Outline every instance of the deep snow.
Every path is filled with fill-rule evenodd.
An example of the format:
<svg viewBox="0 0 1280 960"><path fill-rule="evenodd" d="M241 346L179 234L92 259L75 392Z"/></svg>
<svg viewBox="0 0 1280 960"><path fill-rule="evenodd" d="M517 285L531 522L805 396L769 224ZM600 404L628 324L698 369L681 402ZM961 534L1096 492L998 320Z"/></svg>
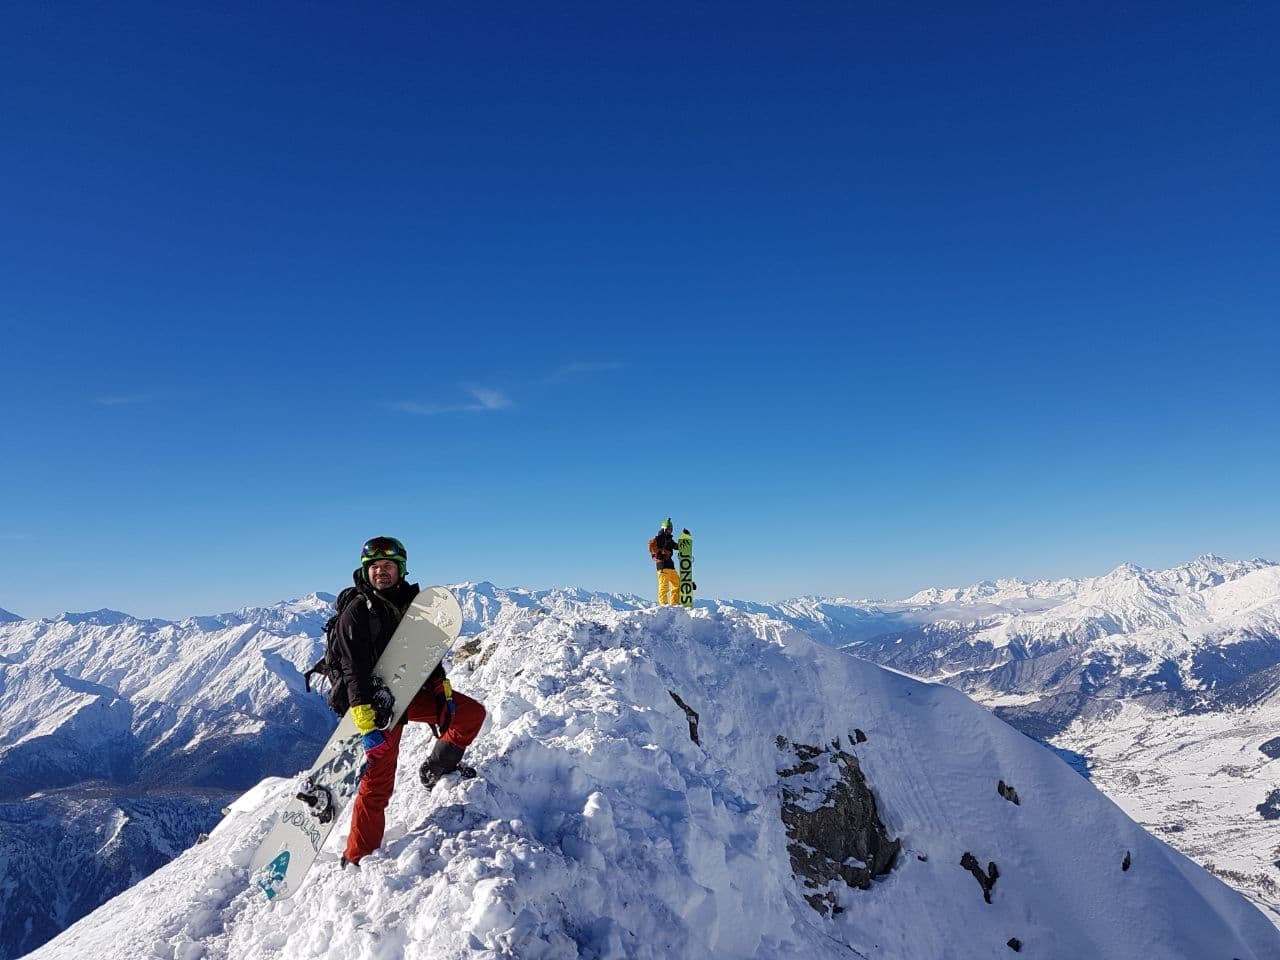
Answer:
<svg viewBox="0 0 1280 960"><path fill-rule="evenodd" d="M423 957L878 957L910 959L1009 955L1013 936L1028 957L1280 957L1280 933L1242 897L1142 829L1054 755L949 687L918 681L827 648L780 622L730 609L584 610L567 606L514 610L460 648L452 672L457 687L488 704L490 718L470 754L478 779L446 782L428 797L412 775L431 744L425 729L408 735L384 847L355 875L335 865L346 825L338 828L304 888L290 901L273 905L247 885L246 864L292 781L268 779L239 799L210 837L38 950L32 957L179 958ZM844 912L828 917L814 910L792 868L781 808L779 736L793 744L838 745L858 758L891 835L903 843L897 866L869 889L832 888ZM960 861L966 852L1000 867L990 905ZM673 693L699 714L700 745ZM1018 806L996 794L1000 779L1017 787Z"/></svg>

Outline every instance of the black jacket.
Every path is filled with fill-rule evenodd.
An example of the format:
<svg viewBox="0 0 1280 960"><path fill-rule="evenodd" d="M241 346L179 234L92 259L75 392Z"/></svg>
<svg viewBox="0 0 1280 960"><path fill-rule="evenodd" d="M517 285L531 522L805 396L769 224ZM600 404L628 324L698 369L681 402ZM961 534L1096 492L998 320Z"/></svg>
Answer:
<svg viewBox="0 0 1280 960"><path fill-rule="evenodd" d="M386 591L377 591L365 581L360 568L353 575L357 596L343 607L331 632L330 658L336 668L335 683L340 681L345 687L348 705L371 704L373 691L372 680L374 666L384 651L407 609L419 592L419 586L402 580ZM443 667L437 667L427 683L444 677Z"/></svg>
<svg viewBox="0 0 1280 960"><path fill-rule="evenodd" d="M664 528L660 530L654 540L655 551L658 555L654 558L657 570L668 569L675 569L676 565L673 558L677 550L677 543L672 534Z"/></svg>

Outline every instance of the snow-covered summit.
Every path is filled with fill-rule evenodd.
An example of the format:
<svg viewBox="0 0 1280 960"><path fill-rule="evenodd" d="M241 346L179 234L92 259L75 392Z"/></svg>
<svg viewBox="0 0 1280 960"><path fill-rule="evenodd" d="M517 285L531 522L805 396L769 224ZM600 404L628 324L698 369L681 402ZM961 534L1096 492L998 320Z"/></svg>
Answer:
<svg viewBox="0 0 1280 960"><path fill-rule="evenodd" d="M1247 576L1257 571L1276 568L1277 564L1259 558L1241 561L1231 561L1212 554L1206 554L1189 563L1161 571L1140 570L1139 575L1146 574L1156 588L1171 593L1188 593L1206 590Z"/></svg>
<svg viewBox="0 0 1280 960"><path fill-rule="evenodd" d="M411 774L431 746L425 731L410 728L384 846L355 873L337 869L341 826L301 892L274 906L248 885L246 864L292 783L270 779L241 798L212 836L37 951L32 959L88 955L110 960L154 954L209 958L399 956L437 960L467 957L867 957L894 958L1005 956L1013 944L1032 957L1264 958L1280 955L1280 933L1239 895L1145 832L1057 758L948 687L916 681L820 646L776 619L730 610L570 611L543 608L505 617L465 646L467 660L452 665L456 685L488 703L490 718L470 754L480 773L473 781L448 780L427 796ZM893 867L861 890L868 857L826 848L827 840L855 829L880 823Z"/></svg>
<svg viewBox="0 0 1280 960"><path fill-rule="evenodd" d="M20 616L2 608L0 608L0 623L7 623L18 622L24 619Z"/></svg>
<svg viewBox="0 0 1280 960"><path fill-rule="evenodd" d="M575 587L561 587L544 590L532 590L516 587L500 587L488 581L472 582L468 581L453 585L452 589L459 600L464 614L464 632L474 632L488 628L502 618L533 611L542 613L567 607L618 610L634 610L650 605L650 601L633 594L617 594L586 590Z"/></svg>
<svg viewBox="0 0 1280 960"><path fill-rule="evenodd" d="M250 624L279 635L305 634L315 636L321 632L324 623L334 612L333 607L336 596L323 592L313 592L303 597L262 607L245 607L233 612L210 616L189 618L181 623L195 625L203 629L213 629Z"/></svg>
<svg viewBox="0 0 1280 960"><path fill-rule="evenodd" d="M1035 600L1060 597L1078 588L1079 581L1070 579L1027 581L1014 578L1007 578L994 581L988 580L966 587L950 588L928 588L920 591L898 604L888 604L892 606L930 606L948 604L994 604L1031 599Z"/></svg>
<svg viewBox="0 0 1280 960"><path fill-rule="evenodd" d="M879 601L877 605L892 608L902 606L934 606L948 604L1000 604L1019 600L1065 598L1081 594L1102 596L1146 591L1168 595L1196 593L1245 576L1257 570L1277 566L1266 560L1231 561L1208 553L1191 562L1164 570L1153 570L1131 563L1123 563L1107 574L1096 577L1027 581L1015 578L987 580L965 587L924 589L900 602Z"/></svg>
<svg viewBox="0 0 1280 960"><path fill-rule="evenodd" d="M127 623L163 623L163 621L150 621L140 620L124 612L104 608L95 611L81 612L74 613L70 612L64 613L55 618L54 622L76 625L109 626L117 626Z"/></svg>

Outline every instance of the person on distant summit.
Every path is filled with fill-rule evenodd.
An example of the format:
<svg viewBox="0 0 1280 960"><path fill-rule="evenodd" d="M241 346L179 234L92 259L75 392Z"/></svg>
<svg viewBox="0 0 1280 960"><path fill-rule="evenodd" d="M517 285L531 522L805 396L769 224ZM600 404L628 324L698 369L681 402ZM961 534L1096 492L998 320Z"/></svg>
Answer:
<svg viewBox="0 0 1280 960"><path fill-rule="evenodd" d="M657 535L648 541L651 558L656 562L658 581L658 604L663 605L680 605L679 580L674 559L674 555L677 549L677 543L672 534L673 526L671 518L667 518L661 525Z"/></svg>
<svg viewBox="0 0 1280 960"><path fill-rule="evenodd" d="M407 553L399 539L377 536L363 544L360 567L353 572L354 591L344 605L339 597L339 615L332 632L336 680L344 686L354 723L362 735L367 765L353 803L350 832L341 864L355 864L381 845L385 828L385 812L394 788L400 742L406 720L429 724L439 737L431 754L420 770L420 780L430 790L443 775L458 770L466 747L475 739L487 715L481 703L453 690L442 665L438 666L409 704L403 720L394 727L379 729L372 670L420 588L418 584L405 581Z"/></svg>

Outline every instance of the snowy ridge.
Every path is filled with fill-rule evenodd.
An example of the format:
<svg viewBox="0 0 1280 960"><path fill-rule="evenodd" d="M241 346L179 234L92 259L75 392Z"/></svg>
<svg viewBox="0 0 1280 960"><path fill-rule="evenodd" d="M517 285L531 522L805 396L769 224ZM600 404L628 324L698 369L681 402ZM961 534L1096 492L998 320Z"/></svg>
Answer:
<svg viewBox="0 0 1280 960"><path fill-rule="evenodd" d="M1040 580L1031 583L1017 579L1002 579L995 581L983 581L970 587L945 589L931 588L920 591L903 601L904 606L938 606L946 604L956 604L969 605L981 603L998 604L1009 604L1015 601L1053 599L1069 595L1079 589L1081 581L1068 579L1056 580Z"/></svg>
<svg viewBox="0 0 1280 960"><path fill-rule="evenodd" d="M1029 583L1012 579L957 589L923 591L900 603L855 603L815 600L773 606L732 603L736 608L775 613L828 643L923 677L943 678L980 698L1061 698L1061 694L1119 697L1221 690L1280 660L1280 567L1264 560L1233 561L1207 556L1166 571L1151 571L1127 563L1102 577ZM1076 713L1051 720L1060 730ZM1025 730L1039 734L1034 716Z"/></svg>
<svg viewBox="0 0 1280 960"><path fill-rule="evenodd" d="M612 594L567 587L536 591L519 588L504 588L485 582L464 582L451 587L461 604L464 616L464 633L472 633L488 628L503 619L533 611L545 612L555 609L594 610L611 611L634 610L650 606L650 602L634 594Z"/></svg>
<svg viewBox="0 0 1280 960"><path fill-rule="evenodd" d="M856 615L829 616L831 601L784 614L813 635L871 660L961 688L1031 736L1069 751L1087 774L1135 818L1202 864L1208 864L1280 921L1280 806L1274 746L1264 750L1280 730L1280 566L1262 560L1233 561L1209 556L1162 572L1126 564L1101 577L1047 582L1002 581L955 590L923 592L904 604L856 605Z"/></svg>
<svg viewBox="0 0 1280 960"><path fill-rule="evenodd" d="M961 688L1034 737L1078 754L1074 762L1140 822L1247 893L1280 922L1280 819L1267 819L1280 805L1272 756L1260 750L1280 726L1280 567L1263 561L1235 562L1207 557L1165 572L1124 565L1106 576L1072 581L1005 581L937 592L933 605L801 598L778 604L699 600L699 612L725 609L784 622L829 646L846 648L864 658ZM96 826L110 811L128 812L139 792L166 790L174 822L186 823L187 842L213 825L212 811L261 777L286 774L303 767L333 724L319 696L304 694L299 671L319 656L321 627L331 612L332 595L320 593L275 605L165 623L110 611L0 624L0 891L0 960L25 952L160 864L176 846L148 830L125 831L130 843L105 853ZM603 618L651 608L649 599L569 588L532 591L480 582L454 586L467 617L460 652L530 616ZM98 879L55 910L48 892L66 869ZM56 857L40 831L26 829L34 817L63 837ZM1123 631L1158 614L1174 625Z"/></svg>
<svg viewBox="0 0 1280 960"><path fill-rule="evenodd" d="M1205 555L1193 561L1164 571L1154 571L1129 563L1123 564L1104 576L1092 578L1025 581L1016 578L982 582L968 587L943 589L931 588L921 591L901 603L905 605L928 606L987 603L1004 604L1025 599L1056 599L1086 593L1105 593L1109 588L1118 587L1125 593L1129 584L1138 580L1154 591L1170 595L1196 593L1273 565L1264 560L1232 561L1213 555Z"/></svg>
<svg viewBox="0 0 1280 960"><path fill-rule="evenodd" d="M277 635L288 636L299 634L313 636L318 635L323 624L333 612L334 594L315 592L301 598L265 607L247 608L213 617L190 618L181 622L185 626L193 626L205 630L252 624Z"/></svg>
<svg viewBox="0 0 1280 960"><path fill-rule="evenodd" d="M356 875L335 866L341 826L306 887L285 904L274 906L246 887L246 863L290 781L267 781L239 800L212 836L31 956L126 958L148 955L209 958L384 957L847 957L920 958L1006 955L1011 937L1031 956L1260 958L1280 955L1280 934L1244 899L1144 831L1054 756L948 687L918 682L823 647L778 621L725 609L512 614L468 644L470 659L453 667L458 686L488 702L490 718L471 754L481 774L475 781L447 781L426 798L411 774L429 750L429 736L411 727L385 845ZM903 844L892 871L863 891L836 881L824 889L843 912L822 913L806 898L814 892L796 874L782 812L786 769L796 758L783 744L805 744L856 757L890 835ZM960 862L966 852L1000 867L990 901ZM996 792L998 780L1017 787L1017 805Z"/></svg>
<svg viewBox="0 0 1280 960"><path fill-rule="evenodd" d="M1167 570L1148 570L1128 563L1101 577L1033 582L1011 580L916 595L917 604L799 598L776 605L729 601L724 605L788 621L814 638L883 664L960 687L1032 736L1069 751L1074 763L1139 821L1201 864L1207 864L1280 921L1280 790L1275 761L1280 748L1261 749L1280 733L1280 566L1263 560L1233 561L1207 556Z"/></svg>

